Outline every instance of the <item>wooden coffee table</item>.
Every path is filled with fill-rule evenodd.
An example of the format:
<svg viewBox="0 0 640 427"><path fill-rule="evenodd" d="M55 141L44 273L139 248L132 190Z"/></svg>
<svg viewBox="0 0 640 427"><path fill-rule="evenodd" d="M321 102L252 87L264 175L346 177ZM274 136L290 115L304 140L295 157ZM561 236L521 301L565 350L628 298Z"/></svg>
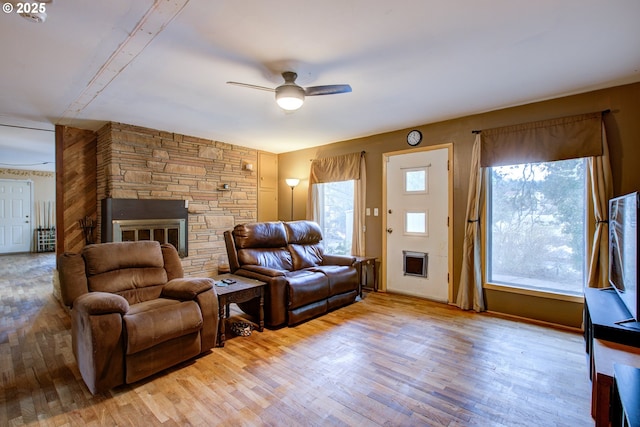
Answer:
<svg viewBox="0 0 640 427"><path fill-rule="evenodd" d="M216 283L215 289L217 294L219 305L219 323L218 330L217 347L224 347L225 339L225 322L229 317L229 307L231 303L240 303L249 301L255 298L259 298L259 318L258 329L261 333L264 328L264 295L266 283L256 280L230 274L223 274L213 278ZM225 286L217 286L224 279L230 279L236 282Z"/></svg>

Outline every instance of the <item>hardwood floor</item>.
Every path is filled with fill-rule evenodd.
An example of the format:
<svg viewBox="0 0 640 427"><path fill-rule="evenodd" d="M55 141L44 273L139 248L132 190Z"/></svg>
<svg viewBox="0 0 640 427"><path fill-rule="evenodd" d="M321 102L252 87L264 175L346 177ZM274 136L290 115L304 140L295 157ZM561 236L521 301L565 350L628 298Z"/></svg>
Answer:
<svg viewBox="0 0 640 427"><path fill-rule="evenodd" d="M590 411L590 386L582 335L484 314L469 313L447 305L379 293L366 293L363 300L293 328L287 328L228 339L224 348L217 348L202 357L130 386L122 386L102 395L92 396L83 384L72 353L69 317L52 295L52 254L0 256L0 426L38 425L49 426L78 425L257 426L593 426Z"/></svg>

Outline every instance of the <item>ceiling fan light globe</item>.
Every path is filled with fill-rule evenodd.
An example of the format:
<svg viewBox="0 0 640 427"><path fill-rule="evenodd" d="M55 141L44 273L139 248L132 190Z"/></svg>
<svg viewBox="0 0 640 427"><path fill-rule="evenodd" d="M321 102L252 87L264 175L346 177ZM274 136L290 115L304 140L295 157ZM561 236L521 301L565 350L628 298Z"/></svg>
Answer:
<svg viewBox="0 0 640 427"><path fill-rule="evenodd" d="M303 105L304 101L304 94L303 89L295 85L284 85L276 88L276 101L279 106L283 109L289 111L297 110Z"/></svg>

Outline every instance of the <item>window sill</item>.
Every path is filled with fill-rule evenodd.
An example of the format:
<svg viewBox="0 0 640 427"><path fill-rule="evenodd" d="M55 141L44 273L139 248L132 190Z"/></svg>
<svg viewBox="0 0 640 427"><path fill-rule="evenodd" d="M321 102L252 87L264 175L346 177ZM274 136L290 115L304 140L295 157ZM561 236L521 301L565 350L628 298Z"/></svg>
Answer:
<svg viewBox="0 0 640 427"><path fill-rule="evenodd" d="M572 295L538 290L527 288L523 288L510 285L490 283L485 283L483 287L485 289L493 290L537 297L557 300L578 303L584 303L584 297L581 295Z"/></svg>

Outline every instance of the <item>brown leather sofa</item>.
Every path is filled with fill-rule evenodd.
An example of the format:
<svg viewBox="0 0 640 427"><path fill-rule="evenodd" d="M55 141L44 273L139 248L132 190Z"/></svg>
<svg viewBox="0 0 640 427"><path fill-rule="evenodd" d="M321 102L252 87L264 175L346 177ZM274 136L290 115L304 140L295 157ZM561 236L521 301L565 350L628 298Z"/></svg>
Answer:
<svg viewBox="0 0 640 427"><path fill-rule="evenodd" d="M321 229L317 223L309 221L294 221L290 222L259 222L235 225L234 229L224 232L231 273L268 283L264 304L265 324L272 328L286 324L290 326L299 323L355 301L358 290L358 274L354 264L355 258L350 256L331 255L323 253ZM253 302L240 304L241 310L256 316L258 310L257 303Z"/></svg>
<svg viewBox="0 0 640 427"><path fill-rule="evenodd" d="M171 245L162 245L153 241L88 244L79 254L65 253L58 258L58 269L63 303L71 308L73 350L83 379L91 392L95 394L122 384L129 384L208 351L215 345L218 326L218 302L212 278L183 278L183 269L176 249Z"/></svg>

